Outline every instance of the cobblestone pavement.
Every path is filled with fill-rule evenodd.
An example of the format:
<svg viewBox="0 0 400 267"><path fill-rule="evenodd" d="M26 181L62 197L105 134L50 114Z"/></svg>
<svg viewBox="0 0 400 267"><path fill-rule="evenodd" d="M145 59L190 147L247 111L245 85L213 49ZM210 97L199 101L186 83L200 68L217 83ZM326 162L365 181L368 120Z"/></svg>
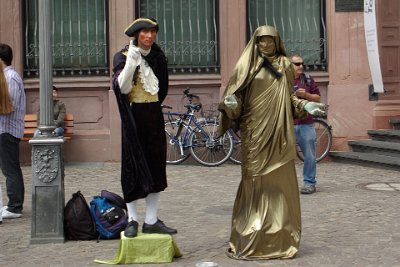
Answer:
<svg viewBox="0 0 400 267"><path fill-rule="evenodd" d="M338 163L327 162L318 164L318 180L317 193L310 195L301 195L302 219L303 229L300 250L296 258L291 260L277 260L253 262L233 260L225 256L228 241L232 206L240 178L240 166L226 163L219 167L210 168L197 165L168 165L169 187L161 196L160 211L160 218L169 225L177 228L179 232L174 238L184 255L170 264L149 264L141 266L192 266L201 261L213 261L222 266L394 266L400 266L400 172ZM100 266L93 259L111 259L115 256L119 240L83 241L69 241L59 244L30 244L31 218L31 166L23 167L26 189L24 213L22 219L4 220L0 228L0 266ZM84 165L66 166L65 175L65 200L70 199L72 193L80 190L89 202L92 196L99 194L102 188L121 194L119 179L119 163L105 163ZM0 174L0 180L3 190L3 203L7 200L5 194L5 178ZM296 163L300 185L301 183L302 164ZM140 216L144 217L144 201L140 202L139 208Z"/></svg>

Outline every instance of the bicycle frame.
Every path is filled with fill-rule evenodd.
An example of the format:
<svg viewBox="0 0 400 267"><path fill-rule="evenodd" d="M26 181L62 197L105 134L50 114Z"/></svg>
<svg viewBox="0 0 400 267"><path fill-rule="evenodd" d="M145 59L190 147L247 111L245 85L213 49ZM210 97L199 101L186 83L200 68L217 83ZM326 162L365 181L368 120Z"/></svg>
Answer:
<svg viewBox="0 0 400 267"><path fill-rule="evenodd" d="M201 164L210 167L217 166L225 162L231 156L233 149L233 144L232 137L227 133L220 137L217 134L218 123L217 120L198 119L194 113L201 110L202 104L192 104L193 98L199 97L190 93L188 88L183 94L189 99L189 104L183 105L186 109L186 113L174 112L163 112L168 118L165 123L167 142L167 163L173 164L177 164L187 159L190 154L195 160ZM173 127L178 127L175 131ZM166 108L172 109L170 106Z"/></svg>
<svg viewBox="0 0 400 267"><path fill-rule="evenodd" d="M189 136L190 136L191 132L198 128L199 128L202 135L206 138L208 137L203 128L199 122L194 114L195 110L194 111L191 104L188 108L188 112L184 113L174 112L163 112L163 114L168 116L168 121L171 123L176 121L178 129L175 135L171 136L173 141L179 145L180 149L181 155L185 155L184 154L183 150L188 148L192 146L187 142ZM181 140L179 140L183 129L186 125L186 128L184 132ZM174 115L180 118L177 121L172 119ZM191 126L194 125L194 127Z"/></svg>

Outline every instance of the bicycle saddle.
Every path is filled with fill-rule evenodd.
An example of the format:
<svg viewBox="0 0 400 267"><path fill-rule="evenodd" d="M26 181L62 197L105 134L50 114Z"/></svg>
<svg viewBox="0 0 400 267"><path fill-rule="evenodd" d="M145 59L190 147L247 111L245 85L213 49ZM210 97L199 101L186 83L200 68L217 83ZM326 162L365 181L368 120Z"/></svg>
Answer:
<svg viewBox="0 0 400 267"><path fill-rule="evenodd" d="M185 108L189 108L190 110L199 111L201 109L202 105L199 103L197 104L187 104L186 103Z"/></svg>

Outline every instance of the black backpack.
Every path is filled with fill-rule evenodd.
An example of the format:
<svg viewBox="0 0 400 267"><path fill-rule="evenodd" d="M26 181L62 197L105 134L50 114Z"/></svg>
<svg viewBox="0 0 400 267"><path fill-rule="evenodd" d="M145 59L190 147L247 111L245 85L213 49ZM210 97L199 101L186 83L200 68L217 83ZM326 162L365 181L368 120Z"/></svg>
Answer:
<svg viewBox="0 0 400 267"><path fill-rule="evenodd" d="M68 240L92 240L97 239L98 236L95 229L95 225L92 217L90 211L90 209L84 197L79 190L76 193L72 194L72 198L68 201L64 210L64 228L67 241Z"/></svg>

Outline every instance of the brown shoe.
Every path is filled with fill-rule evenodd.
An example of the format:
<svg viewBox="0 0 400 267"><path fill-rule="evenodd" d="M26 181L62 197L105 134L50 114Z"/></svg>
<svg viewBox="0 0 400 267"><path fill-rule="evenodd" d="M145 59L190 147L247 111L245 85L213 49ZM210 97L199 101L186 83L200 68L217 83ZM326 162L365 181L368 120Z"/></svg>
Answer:
<svg viewBox="0 0 400 267"><path fill-rule="evenodd" d="M145 233L150 233L167 234L171 234L169 235L177 234L177 230L166 226L162 221L158 219L156 223L151 225L149 224L144 223L142 228L142 232Z"/></svg>

